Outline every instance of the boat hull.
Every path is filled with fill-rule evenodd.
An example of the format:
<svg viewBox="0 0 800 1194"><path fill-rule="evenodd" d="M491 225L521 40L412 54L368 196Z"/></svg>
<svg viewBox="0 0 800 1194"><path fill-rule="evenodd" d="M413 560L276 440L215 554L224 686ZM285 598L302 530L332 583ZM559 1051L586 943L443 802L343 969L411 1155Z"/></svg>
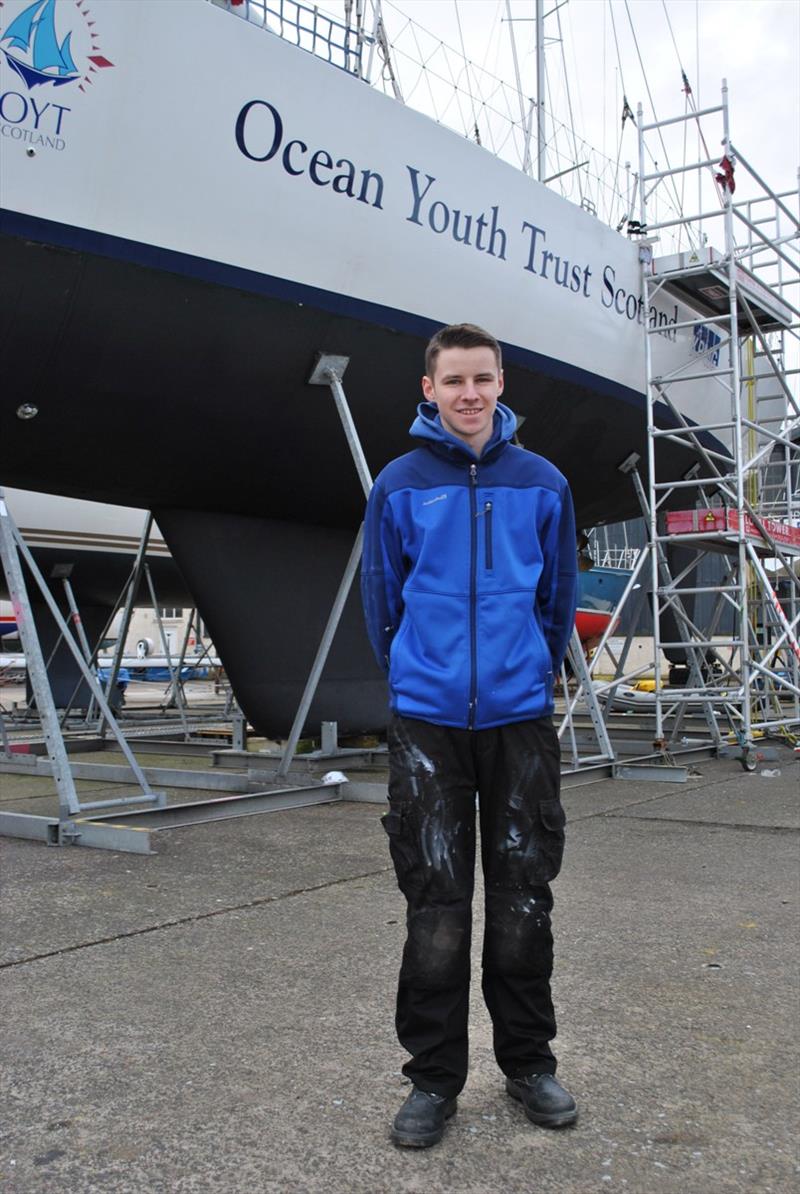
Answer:
<svg viewBox="0 0 800 1194"><path fill-rule="evenodd" d="M2 405L5 485L152 509L173 507L264 516L313 525L356 529L363 511L363 496L329 390L307 384L320 351L350 358L343 384L372 473L412 445L407 433L419 399L424 345L439 323L298 286L290 296L278 280L238 270L221 271L210 262L105 238L105 254L98 253L98 238L81 230L4 212L0 296L6 329ZM632 452L647 456L643 396L610 380L510 343L505 347L506 400L522 420L519 442L551 459L569 480L580 526L617 521L639 513L633 485L618 467ZM694 455L675 446L673 467L684 472ZM32 402L39 413L26 421L15 412ZM91 241L95 252L76 247Z"/></svg>
<svg viewBox="0 0 800 1194"><path fill-rule="evenodd" d="M509 165L340 70L210 4L103 5L89 35L83 10L58 6L57 26L83 70L94 41L102 35L104 70L61 105L35 103L3 63L3 210L0 214L0 323L3 335L2 444L3 484L152 510L212 635L246 713L262 732L279 733L289 724L365 503L331 395L307 382L319 352L350 358L343 385L372 474L409 447L426 340L443 323L467 320L487 326L504 345L506 400L521 418L520 443L552 459L570 482L580 525L614 521L639 513L633 485L618 466L634 453L646 460L643 324L652 319L654 367L666 373L693 352L680 305L669 300L651 312L641 310L638 248ZM369 652L353 597L310 720L335 719L345 730L380 726L386 715L385 689ZM711 421L710 383L687 388L685 415ZM668 444L676 477L693 464L693 453ZM11 21L24 0L8 0L0 19ZM213 87L198 62L219 63Z"/></svg>
<svg viewBox="0 0 800 1194"><path fill-rule="evenodd" d="M576 626L581 642L587 650L595 646L610 624L632 574L630 570L595 566L578 570L578 607L576 613Z"/></svg>

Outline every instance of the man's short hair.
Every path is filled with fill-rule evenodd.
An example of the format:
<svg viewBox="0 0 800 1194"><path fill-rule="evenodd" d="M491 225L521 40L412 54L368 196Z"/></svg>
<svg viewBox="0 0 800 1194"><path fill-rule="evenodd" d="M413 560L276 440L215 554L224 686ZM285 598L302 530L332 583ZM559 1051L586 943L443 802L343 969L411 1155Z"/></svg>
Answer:
<svg viewBox="0 0 800 1194"><path fill-rule="evenodd" d="M477 325L465 323L442 327L431 339L427 346L425 356L425 374L432 379L434 375L438 356L441 350L456 347L465 348L488 347L493 351L497 362L498 373L502 370L502 355L499 343L492 335Z"/></svg>

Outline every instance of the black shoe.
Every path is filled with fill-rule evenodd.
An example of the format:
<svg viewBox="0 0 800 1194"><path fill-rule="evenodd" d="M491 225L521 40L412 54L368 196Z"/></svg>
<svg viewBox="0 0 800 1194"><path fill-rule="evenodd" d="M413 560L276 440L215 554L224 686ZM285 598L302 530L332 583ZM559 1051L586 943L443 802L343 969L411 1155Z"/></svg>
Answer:
<svg viewBox="0 0 800 1194"><path fill-rule="evenodd" d="M442 1138L446 1120L455 1113L457 1106L457 1098L449 1099L443 1096L429 1093L414 1087L397 1114L392 1126L391 1137L394 1143L402 1147L425 1148L434 1145Z"/></svg>
<svg viewBox="0 0 800 1194"><path fill-rule="evenodd" d="M577 1108L575 1100L560 1084L553 1075L546 1073L535 1073L521 1078L506 1078L506 1090L514 1098L522 1102L528 1119L539 1126L555 1128L571 1125L577 1121Z"/></svg>

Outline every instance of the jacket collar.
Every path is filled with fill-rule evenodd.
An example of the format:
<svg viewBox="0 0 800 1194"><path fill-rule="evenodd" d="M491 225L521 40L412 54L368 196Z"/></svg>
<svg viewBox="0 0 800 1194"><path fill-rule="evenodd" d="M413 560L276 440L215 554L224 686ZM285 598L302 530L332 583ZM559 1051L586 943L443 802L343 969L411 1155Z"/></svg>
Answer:
<svg viewBox="0 0 800 1194"><path fill-rule="evenodd" d="M492 433L479 458L466 443L452 434L443 426L435 403L423 401L419 404L417 416L410 429L410 434L436 453L447 458L486 462L500 454L516 431L516 415L506 406L498 401L494 415Z"/></svg>

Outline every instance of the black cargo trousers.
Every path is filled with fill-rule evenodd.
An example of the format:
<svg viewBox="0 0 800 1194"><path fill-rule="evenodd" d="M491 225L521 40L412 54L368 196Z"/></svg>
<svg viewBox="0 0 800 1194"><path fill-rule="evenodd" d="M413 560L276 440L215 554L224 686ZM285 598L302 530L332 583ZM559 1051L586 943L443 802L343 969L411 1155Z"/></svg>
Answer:
<svg viewBox="0 0 800 1194"><path fill-rule="evenodd" d="M550 914L553 902L548 884L559 872L563 852L565 815L559 798L561 749L550 717L476 731L453 729L394 715L387 731L390 755L389 810L383 817L399 887L407 899L407 933L398 986L396 1024L399 1041L412 1056L402 1071L422 1090L454 1098L467 1079L470 955L476 836L475 798L478 793L485 908L482 992L493 1023L494 1051L501 1070L512 1078L535 1072L556 1072L556 1061L549 1044L557 1032L550 988L553 954Z"/></svg>

